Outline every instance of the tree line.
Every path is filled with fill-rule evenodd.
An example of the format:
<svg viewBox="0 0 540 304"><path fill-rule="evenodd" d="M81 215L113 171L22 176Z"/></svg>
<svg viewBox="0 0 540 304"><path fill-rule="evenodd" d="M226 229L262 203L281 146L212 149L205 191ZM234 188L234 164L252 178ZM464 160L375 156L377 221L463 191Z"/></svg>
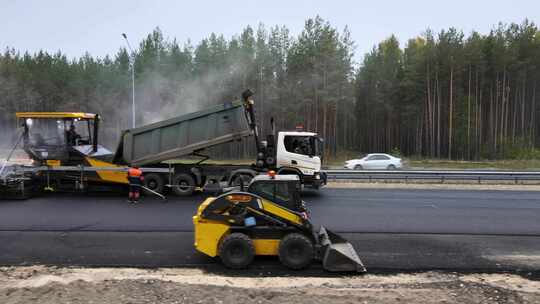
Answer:
<svg viewBox="0 0 540 304"><path fill-rule="evenodd" d="M213 104L235 99L244 88L252 88L256 93L257 115L264 133L269 132L269 117L274 117L278 130L294 129L301 124L305 130L317 132L324 138L327 155L335 156L345 151L368 152L388 152L398 150L407 155L466 159L516 157L531 157L538 142L537 101L540 67L540 34L535 24L525 21L521 24L501 25L485 35L474 32L466 37L462 32L452 28L436 34L429 30L420 36L409 40L402 49L394 35L382 42L365 55L357 68L354 62L354 43L347 28L339 30L321 17L306 20L303 30L295 36L284 26L245 28L239 34L227 39L223 35L212 34L194 45L190 42L183 43L165 38L158 27L138 44L133 53L122 47L114 56L97 58L88 54L72 60L60 52L52 54L42 51L32 54L8 48L0 56L0 129L6 130L15 128L15 111L79 111L99 113L103 116L102 139L113 149L122 130L131 127L131 64L134 63L136 80L137 126L197 110ZM250 145L246 143L223 151L230 155L248 155ZM9 132L1 132L6 138Z"/></svg>
<svg viewBox="0 0 540 304"><path fill-rule="evenodd" d="M527 158L540 156L536 149L538 142L538 94L540 90L540 33L536 25L526 20L521 24L500 25L485 36L474 31L466 37L461 31L451 28L436 34L429 30L421 36L409 40L404 48L400 48L397 39L393 36L382 42L365 56L363 63L356 75L356 116L359 129L364 131L356 144L362 150L377 150L388 151L395 147L406 154L422 155L431 157L455 159Z"/></svg>

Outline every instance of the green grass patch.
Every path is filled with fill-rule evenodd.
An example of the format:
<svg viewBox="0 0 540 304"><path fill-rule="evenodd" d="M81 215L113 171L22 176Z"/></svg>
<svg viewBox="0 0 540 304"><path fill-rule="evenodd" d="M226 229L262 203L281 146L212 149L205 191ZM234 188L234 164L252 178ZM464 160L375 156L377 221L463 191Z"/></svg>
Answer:
<svg viewBox="0 0 540 304"><path fill-rule="evenodd" d="M493 169L516 170L540 170L540 160L536 159L516 160L508 160L464 161L454 161L430 159L424 159L422 160L410 160L406 161L407 167L414 168L437 169Z"/></svg>

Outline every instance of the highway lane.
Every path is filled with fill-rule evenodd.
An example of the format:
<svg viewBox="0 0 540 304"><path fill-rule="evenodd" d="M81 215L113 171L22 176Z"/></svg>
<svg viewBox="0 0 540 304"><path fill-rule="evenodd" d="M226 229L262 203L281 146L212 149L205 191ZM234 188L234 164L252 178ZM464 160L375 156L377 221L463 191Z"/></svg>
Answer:
<svg viewBox="0 0 540 304"><path fill-rule="evenodd" d="M210 271L227 271L218 261L195 251L193 247L193 234L189 232L110 232L82 231L70 232L50 231L46 232L38 231L0 231L0 265L23 265L42 264L68 266L109 266L168 267L173 266L206 268ZM370 273L436 270L468 272L508 272L522 274L540 279L540 237L527 236L432 235L418 234L371 234L343 233L342 235L352 243ZM241 275L265 274L266 275L283 273L287 275L323 275L321 263L313 263L308 271L292 272L280 265L277 257L257 257L250 271L240 271Z"/></svg>
<svg viewBox="0 0 540 304"><path fill-rule="evenodd" d="M352 242L369 270L373 272L417 271L437 269L457 271L515 272L540 277L540 204L538 192L516 191L407 190L355 189L328 189L318 192L305 191L304 198L309 204L314 221L341 233ZM59 265L140 266L146 267L167 266L194 266L208 268L212 271L225 271L216 261L196 252L192 247L193 239L191 217L199 203L204 199L203 195L187 198L171 198L166 204L151 198L136 206L127 204L123 196L50 195L23 201L0 200L0 265L50 264ZM285 271L276 258L258 258L250 273ZM320 264L315 263L306 274L321 275Z"/></svg>
<svg viewBox="0 0 540 304"><path fill-rule="evenodd" d="M311 211L314 222L340 232L469 234L490 235L533 235L540 236L540 192L512 191L443 190L333 189L328 188L320 192L305 191L304 198ZM200 202L204 199L203 195L186 198L171 197L167 203L154 199L146 199L137 206L129 205L122 196L100 196L68 195L41 196L26 201L0 200L0 230L7 231L187 231L193 231L191 218Z"/></svg>

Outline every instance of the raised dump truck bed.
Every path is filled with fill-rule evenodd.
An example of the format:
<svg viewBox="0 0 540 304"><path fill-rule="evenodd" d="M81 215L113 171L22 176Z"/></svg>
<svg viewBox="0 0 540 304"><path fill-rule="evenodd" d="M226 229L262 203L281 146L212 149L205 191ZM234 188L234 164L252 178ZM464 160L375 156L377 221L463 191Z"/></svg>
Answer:
<svg viewBox="0 0 540 304"><path fill-rule="evenodd" d="M251 134L244 112L242 101L237 101L218 105L204 110L184 115L137 128L127 130L123 134L115 156L115 162L138 166L150 165L196 153L197 151L217 145L241 139Z"/></svg>

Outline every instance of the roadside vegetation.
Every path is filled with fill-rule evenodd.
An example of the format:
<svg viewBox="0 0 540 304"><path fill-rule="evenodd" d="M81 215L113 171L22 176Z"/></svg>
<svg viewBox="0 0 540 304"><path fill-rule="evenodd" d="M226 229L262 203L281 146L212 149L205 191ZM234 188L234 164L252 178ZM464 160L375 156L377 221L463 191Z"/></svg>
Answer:
<svg viewBox="0 0 540 304"><path fill-rule="evenodd" d="M418 157L404 157L395 151L388 154L403 158L405 165L405 169L490 169L513 170L540 170L540 158L522 159L486 160L470 161L462 160L433 159ZM345 152L324 160L324 167L341 169L345 161L361 157L363 153ZM224 165L228 164L235 165L249 165L253 163L253 159L249 158L233 159L228 159L216 157L204 161L205 164L209 164ZM176 159L166 162L173 164L184 163L191 164L201 160L201 158L185 158L181 159ZM18 162L28 158L23 150L17 150L12 157L12 161ZM10 150L4 149L0 149L0 160L3 160L8 154Z"/></svg>
<svg viewBox="0 0 540 304"><path fill-rule="evenodd" d="M428 158L420 156L415 156L407 157L403 156L399 149L394 149L387 153L397 157L402 158L405 165L404 169L490 169L513 170L540 170L540 150L535 150L526 154L516 153L514 159L503 159L465 160L453 160L432 158ZM360 158L368 153L363 153L351 151L342 151L334 157L326 159L324 166L330 168L335 168L342 169L345 161Z"/></svg>
<svg viewBox="0 0 540 304"><path fill-rule="evenodd" d="M409 159L407 163L408 168L415 169L413 168L430 169L491 169L514 170L540 170L540 159L522 160L496 160L488 161L490 160L482 161L453 161L433 159Z"/></svg>
<svg viewBox="0 0 540 304"><path fill-rule="evenodd" d="M540 91L540 32L536 24L525 19L521 24L499 24L487 33L466 33L453 27L436 33L429 29L400 43L394 35L375 45L359 64L353 61L355 45L347 28L339 29L318 16L307 20L302 31L294 36L286 26L248 26L229 38L214 32L201 41L179 42L157 28L135 46L133 54L122 48L115 54L100 59L87 54L79 58L70 58L60 51L52 54L42 50L33 54L10 47L0 53L0 144L9 147L14 137L15 111L78 111L100 113L103 119L100 137L105 145L114 150L121 130L129 128L131 120L131 63L135 62L137 125L146 124L204 108L210 105L236 99L243 89L252 88L256 93L257 113L264 135L270 130L269 118L274 116L277 129L290 130L301 125L306 130L317 132L325 139L327 159L339 159L341 151L349 150L383 152L397 147L405 155L418 155L425 158L478 160L485 159L522 159L539 158L537 150L540 139L538 118ZM247 158L251 155L250 145L238 144L237 148L222 148L219 156Z"/></svg>

